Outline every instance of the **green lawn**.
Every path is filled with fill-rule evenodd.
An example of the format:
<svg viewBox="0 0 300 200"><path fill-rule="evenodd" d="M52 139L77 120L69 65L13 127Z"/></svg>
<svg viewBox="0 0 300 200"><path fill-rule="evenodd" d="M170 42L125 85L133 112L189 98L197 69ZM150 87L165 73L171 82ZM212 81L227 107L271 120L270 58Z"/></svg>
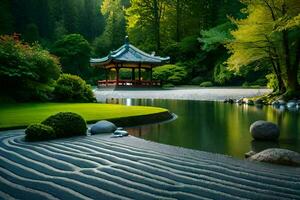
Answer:
<svg viewBox="0 0 300 200"><path fill-rule="evenodd" d="M74 112L80 114L88 122L105 119L114 119L119 118L153 114L167 111L166 109L154 107L134 106L129 106L110 104L84 103L26 103L22 104L12 104L0 105L0 129L4 129L17 128L25 127L32 123L38 123L46 118L51 115L60 112Z"/></svg>

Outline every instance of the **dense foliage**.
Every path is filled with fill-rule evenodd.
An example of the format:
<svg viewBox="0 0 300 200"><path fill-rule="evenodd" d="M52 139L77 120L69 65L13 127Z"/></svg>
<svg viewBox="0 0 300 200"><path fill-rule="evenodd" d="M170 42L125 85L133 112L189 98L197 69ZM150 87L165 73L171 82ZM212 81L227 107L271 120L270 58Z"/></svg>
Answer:
<svg viewBox="0 0 300 200"><path fill-rule="evenodd" d="M184 67L175 65L165 65L160 67L154 68L153 74L153 78L156 80L162 80L163 82L163 84L169 84L178 85L184 82L185 79L187 75L187 73Z"/></svg>
<svg viewBox="0 0 300 200"><path fill-rule="evenodd" d="M86 39L84 39L84 37L79 34L69 34L71 35L66 35L61 38L62 39L57 40L51 50L51 52L55 55L60 58L61 66L62 64L62 69L64 73L69 73L73 74L80 75L87 78L90 73L89 61L91 54L91 49L90 45Z"/></svg>
<svg viewBox="0 0 300 200"><path fill-rule="evenodd" d="M26 130L25 131L26 137L25 135L25 140L28 141L32 141L30 142L37 141L44 141L54 139L56 138L56 136L55 132L53 128L49 126L41 124L33 124L29 126L28 126Z"/></svg>
<svg viewBox="0 0 300 200"><path fill-rule="evenodd" d="M42 122L42 124L52 127L54 130L57 138L63 138L80 135L86 135L86 132L87 128L85 120L79 115L75 113L69 112L61 112L47 118L47 119Z"/></svg>
<svg viewBox="0 0 300 200"><path fill-rule="evenodd" d="M44 47L50 49L61 61L63 71L80 76L86 80L94 82L98 79L104 78L104 71L98 70L91 70L88 65L89 57L99 57L104 56L124 43L124 36L129 34L130 42L145 51L150 53L155 51L158 55L171 56L171 64L182 67L184 71L182 75L169 76L170 68L158 74L155 78L172 78L166 83L179 84L198 84L209 81L218 86L229 85L258 85L265 86L268 82L279 94L296 95L299 90L299 77L300 32L300 7L299 0L200 0L75 0L17 0L2 0L0 7L0 34L6 34L21 33L21 39L31 43L38 41ZM162 73L167 73L163 77Z"/></svg>
<svg viewBox="0 0 300 200"><path fill-rule="evenodd" d="M22 43L8 36L0 36L0 87L1 95L9 96L18 101L39 100L47 100L52 91L52 84L59 76L61 69L58 60L43 49L37 44L30 45Z"/></svg>
<svg viewBox="0 0 300 200"><path fill-rule="evenodd" d="M103 2L101 8L101 12L103 15L105 19L105 24L103 33L97 38L96 39L94 43L95 45L95 53L98 55L102 55L104 56L108 54L112 49L116 49L123 45L124 41L124 37L126 34L126 27L125 14L123 9L124 3L123 4L121 0L103 0Z"/></svg>
<svg viewBox="0 0 300 200"><path fill-rule="evenodd" d="M267 68L275 74L277 82L277 88L278 92L283 93L287 96L300 96L299 88L298 74L300 62L300 40L299 36L300 32L300 5L298 0L291 0L287 1L277 0L262 0L246 1L246 0L242 2L246 5L245 11L247 15L246 19L234 20L235 23L238 28L231 33L235 39L226 46L232 54L228 60L229 67L234 70L238 71L243 67L247 67L256 66L258 68Z"/></svg>
<svg viewBox="0 0 300 200"><path fill-rule="evenodd" d="M27 39L25 35L32 37L27 41L38 40L43 43L47 43L50 41L56 40L66 34L79 33L89 40L92 40L103 32L104 20L99 10L102 0L1 0L0 9L0 34L10 34L14 32L21 33L22 35L22 39ZM31 33L35 33L32 36Z"/></svg>
<svg viewBox="0 0 300 200"><path fill-rule="evenodd" d="M56 101L69 102L94 102L95 98L90 85L87 85L85 81L78 76L74 75L66 74L62 74L56 82L55 84L55 88L53 94L54 94L54 98Z"/></svg>

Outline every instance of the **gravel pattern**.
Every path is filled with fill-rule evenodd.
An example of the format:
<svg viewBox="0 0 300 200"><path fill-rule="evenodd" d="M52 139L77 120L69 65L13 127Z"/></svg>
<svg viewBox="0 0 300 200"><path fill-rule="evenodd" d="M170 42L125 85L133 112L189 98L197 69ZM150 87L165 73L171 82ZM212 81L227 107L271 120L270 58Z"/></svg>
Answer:
<svg viewBox="0 0 300 200"><path fill-rule="evenodd" d="M250 97L263 95L271 92L271 89L258 89L224 88L186 88L178 87L180 88L169 89L171 90L147 89L124 89L120 90L106 89L95 89L94 92L96 97L98 101L104 101L111 98L120 98L149 99L169 99L192 100L215 101L222 101L229 98L238 99L244 97Z"/></svg>
<svg viewBox="0 0 300 200"><path fill-rule="evenodd" d="M300 199L300 168L293 168L240 160L221 155L187 149L149 142L132 136L121 138L112 138L108 135L99 135L32 143L24 142L24 130L0 132L0 199L49 199L53 200L60 199L96 199L100 200L119 199L192 199Z"/></svg>

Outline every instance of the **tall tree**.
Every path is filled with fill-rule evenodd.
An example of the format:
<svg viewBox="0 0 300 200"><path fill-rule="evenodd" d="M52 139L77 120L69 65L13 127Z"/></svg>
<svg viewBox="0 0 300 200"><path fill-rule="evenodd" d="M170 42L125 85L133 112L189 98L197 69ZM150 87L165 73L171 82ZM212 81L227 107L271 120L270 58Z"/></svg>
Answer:
<svg viewBox="0 0 300 200"><path fill-rule="evenodd" d="M55 42L54 46L51 51L53 54L60 58L60 61L62 65L62 68L63 72L78 75L80 75L86 78L89 74L89 62L91 50L90 44L88 42L84 37L79 34L71 34L63 37L59 40Z"/></svg>
<svg viewBox="0 0 300 200"><path fill-rule="evenodd" d="M131 0L131 6L126 10L128 27L127 25L127 31L131 39L135 43L139 45L142 44L146 45L143 48L147 50L154 50L159 51L161 46L161 26L162 20L165 14L165 12L169 2L166 0Z"/></svg>
<svg viewBox="0 0 300 200"><path fill-rule="evenodd" d="M300 48L300 38L295 35L300 35L300 6L298 0L244 0L242 1L247 7L246 11L248 15L247 18L234 21L239 28L231 33L235 39L227 45L232 54L228 61L229 64L232 69L238 70L242 67L248 66L254 63L259 67L268 66L272 67L279 84L279 89L281 93L286 92L284 96L299 95L299 85L297 77L300 59L299 60Z"/></svg>
<svg viewBox="0 0 300 200"><path fill-rule="evenodd" d="M121 0L104 0L101 7L101 12L103 15L105 19L105 26L104 31L100 37L96 39L96 52L99 54L105 54L112 50L117 48L124 43L124 39L126 34L126 25L123 6Z"/></svg>

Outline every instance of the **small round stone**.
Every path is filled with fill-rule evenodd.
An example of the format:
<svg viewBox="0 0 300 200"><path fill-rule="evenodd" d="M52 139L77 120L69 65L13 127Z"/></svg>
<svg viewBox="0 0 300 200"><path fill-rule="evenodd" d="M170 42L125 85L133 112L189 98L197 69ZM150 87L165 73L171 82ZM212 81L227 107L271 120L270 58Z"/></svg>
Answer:
<svg viewBox="0 0 300 200"><path fill-rule="evenodd" d="M253 138L257 140L276 140L279 138L280 132L280 131L277 125L271 122L265 121L260 120L253 123L250 127L250 133L251 133Z"/></svg>
<svg viewBox="0 0 300 200"><path fill-rule="evenodd" d="M116 125L108 121L104 120L100 121L93 125L90 130L91 134L99 134L108 133L112 133L117 129Z"/></svg>

